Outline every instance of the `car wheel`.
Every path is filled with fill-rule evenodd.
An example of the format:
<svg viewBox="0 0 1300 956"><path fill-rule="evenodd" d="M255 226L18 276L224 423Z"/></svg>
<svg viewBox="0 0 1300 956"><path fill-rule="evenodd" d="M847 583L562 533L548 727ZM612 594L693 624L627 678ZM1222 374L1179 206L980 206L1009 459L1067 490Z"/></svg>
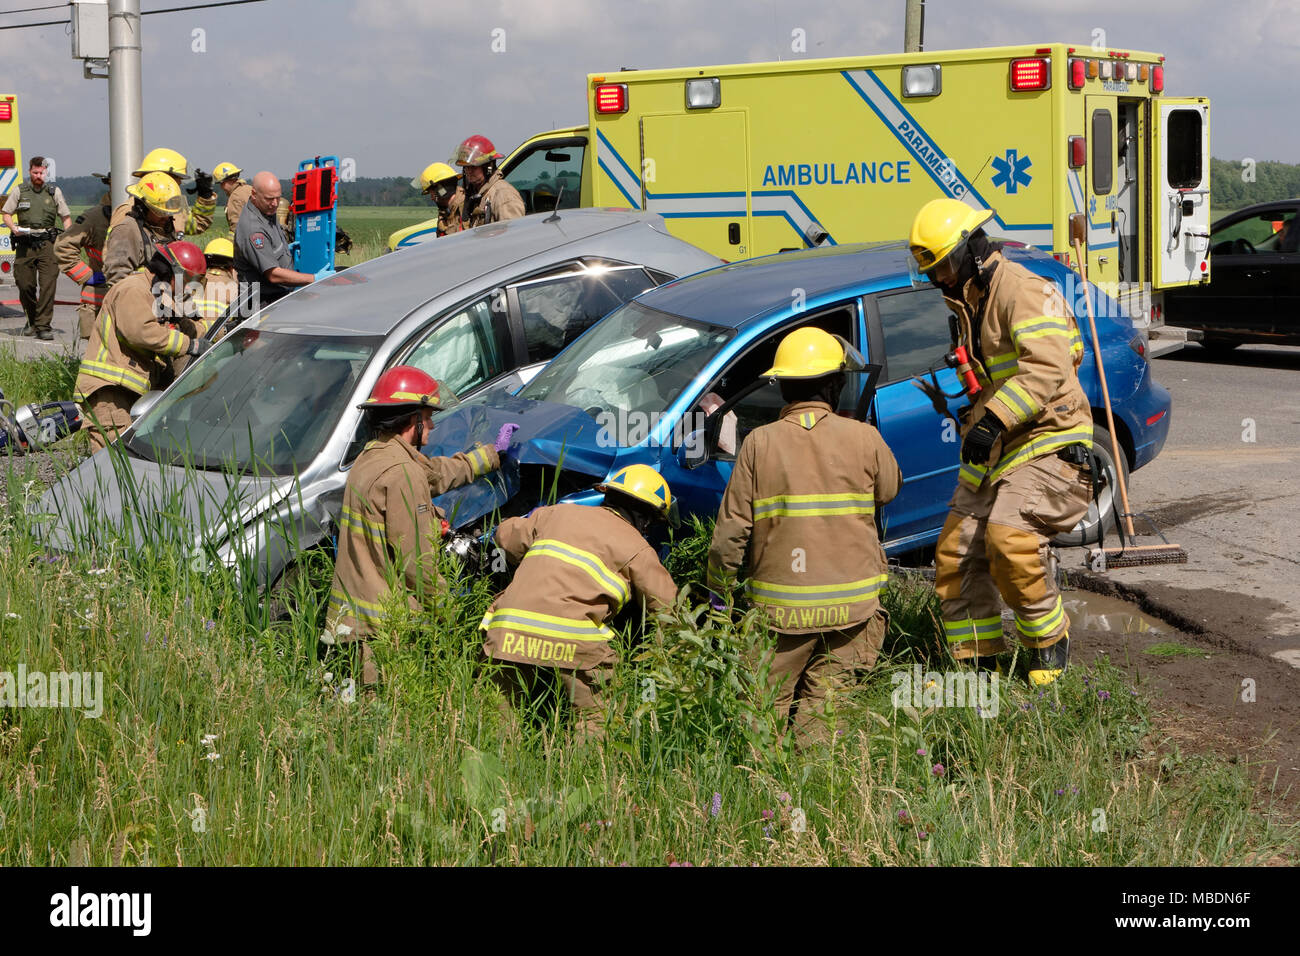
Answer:
<svg viewBox="0 0 1300 956"><path fill-rule="evenodd" d="M1051 541L1053 545L1059 547L1075 547L1093 544L1099 541L1102 528L1110 535L1116 528L1116 505L1119 500L1118 485L1115 473L1117 459L1112 438L1104 427L1097 424L1094 428L1094 450L1102 476L1100 489L1090 503L1088 513L1071 531L1060 534ZM1129 472L1125 454L1118 455L1118 467L1122 469L1126 485Z"/></svg>

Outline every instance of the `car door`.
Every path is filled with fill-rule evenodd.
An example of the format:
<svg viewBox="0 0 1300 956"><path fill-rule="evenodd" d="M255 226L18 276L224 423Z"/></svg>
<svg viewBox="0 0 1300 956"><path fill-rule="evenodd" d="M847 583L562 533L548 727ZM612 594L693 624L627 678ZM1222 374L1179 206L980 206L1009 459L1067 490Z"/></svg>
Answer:
<svg viewBox="0 0 1300 956"><path fill-rule="evenodd" d="M508 301L504 290L497 289L471 302L445 311L423 330L408 348L400 350L392 364L414 365L434 377L445 390L461 398L513 367L516 353L509 322L499 318L508 310Z"/></svg>
<svg viewBox="0 0 1300 956"><path fill-rule="evenodd" d="M741 443L755 428L776 421L784 404L778 384L772 383L753 391L726 411L706 463L690 469L684 462L681 447L665 448L660 469L678 500L683 515L698 515L706 519L715 518ZM695 398L686 417L688 423L679 430L685 444L704 440L699 430L706 415L726 404L772 366L778 344L791 330L810 325L840 336L860 348L862 324L859 303L856 299L811 314L790 316L739 351L726 366ZM842 394L839 413L852 415L858 393L852 376Z"/></svg>
<svg viewBox="0 0 1300 956"><path fill-rule="evenodd" d="M911 378L935 368L938 385L950 395L960 388L956 373L942 362L951 345L948 317L951 311L937 288L928 287L875 294L865 298L870 344L869 361L883 365L874 403L875 424L900 465L904 485L884 514L884 531L892 551L905 550L910 541L919 546L932 542L946 517L947 506L957 481L960 441L957 424L941 416ZM953 412L971 403L963 397L947 401Z"/></svg>
<svg viewBox="0 0 1300 956"><path fill-rule="evenodd" d="M1279 248L1284 218L1294 219L1296 211L1252 210L1231 215L1215 225L1210 239L1214 268L1213 276L1208 286L1178 291L1168 320L1170 324L1209 329L1270 331L1280 285L1274 271L1283 265Z"/></svg>

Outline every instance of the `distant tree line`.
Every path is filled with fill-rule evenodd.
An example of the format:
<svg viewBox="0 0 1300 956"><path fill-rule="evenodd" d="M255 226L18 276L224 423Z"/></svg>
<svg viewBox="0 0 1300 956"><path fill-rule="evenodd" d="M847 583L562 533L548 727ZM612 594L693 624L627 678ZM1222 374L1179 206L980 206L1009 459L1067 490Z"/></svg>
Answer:
<svg viewBox="0 0 1300 956"><path fill-rule="evenodd" d="M1250 204L1300 196L1300 165L1267 161L1255 163L1239 160L1211 159L1212 202L1216 211L1234 209ZM339 184L339 205L428 207L428 200L411 187L409 177L385 177L381 178L363 178ZM92 204L105 189L98 180L90 176L60 178L58 183L70 205L80 207ZM281 180L285 197L291 196L291 181ZM224 205L224 194L218 189L218 205Z"/></svg>

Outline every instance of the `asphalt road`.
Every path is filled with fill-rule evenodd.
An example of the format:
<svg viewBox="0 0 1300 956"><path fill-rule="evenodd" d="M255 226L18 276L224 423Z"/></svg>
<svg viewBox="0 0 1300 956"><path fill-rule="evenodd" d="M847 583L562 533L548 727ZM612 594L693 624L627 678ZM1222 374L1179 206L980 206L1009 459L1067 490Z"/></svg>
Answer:
<svg viewBox="0 0 1300 956"><path fill-rule="evenodd" d="M1154 375L1173 395L1173 412L1168 442L1156 460L1132 476L1130 494L1133 509L1149 514L1170 539L1188 551L1188 564L1118 569L1107 572L1108 579L1150 593L1188 620L1224 632L1259 655L1274 657L1300 669L1300 550L1297 546L1297 510L1300 506L1300 348L1245 345L1230 353L1214 355L1194 344L1152 362ZM1083 552L1077 549L1062 556L1066 568L1082 564Z"/></svg>

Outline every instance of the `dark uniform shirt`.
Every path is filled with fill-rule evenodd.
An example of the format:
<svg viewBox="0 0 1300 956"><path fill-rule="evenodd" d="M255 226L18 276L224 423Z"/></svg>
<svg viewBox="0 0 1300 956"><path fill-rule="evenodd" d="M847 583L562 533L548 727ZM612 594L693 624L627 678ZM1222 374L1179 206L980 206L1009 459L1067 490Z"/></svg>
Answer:
<svg viewBox="0 0 1300 956"><path fill-rule="evenodd" d="M294 287L265 281L263 277L266 272L277 267L293 269L293 261L283 229L274 219L269 219L251 200L242 211L234 234L235 265L240 281L254 287L260 287L260 305L266 305L293 291Z"/></svg>

